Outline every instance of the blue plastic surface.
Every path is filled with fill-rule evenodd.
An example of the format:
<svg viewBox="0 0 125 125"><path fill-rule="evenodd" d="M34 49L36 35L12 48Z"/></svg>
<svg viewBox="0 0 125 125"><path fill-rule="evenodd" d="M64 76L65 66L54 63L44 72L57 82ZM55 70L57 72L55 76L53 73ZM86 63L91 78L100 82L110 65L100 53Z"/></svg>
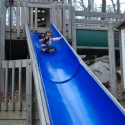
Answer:
<svg viewBox="0 0 125 125"><path fill-rule="evenodd" d="M66 81L73 77L77 72L79 65L78 59L74 56L73 55L72 51L69 48L66 43L63 39L60 40L52 43L53 46L56 46L57 49L55 53L54 54L42 53L40 49L41 49L41 47L40 43L38 39L38 35L40 34L31 33L32 38L34 46L36 52L37 58L38 59L40 63L38 64L40 65L42 74L48 79L54 82L59 82ZM53 36L57 37L60 37L59 33L57 36L53 33ZM68 58L71 56L72 56L72 58Z"/></svg>
<svg viewBox="0 0 125 125"><path fill-rule="evenodd" d="M39 68L41 75L41 79L43 83L46 99L50 117L51 123L53 125L125 125L125 115L121 110L115 103L111 97L109 97L109 96L91 75L79 62L77 58L69 47L64 39L63 39L53 44L57 47L57 49L56 53L52 54L46 53L43 54L40 50L41 46L38 40L38 34L34 33L30 31L32 41L36 55L39 66ZM52 24L51 27L52 32L53 30L53 35L54 37L58 37L60 36L58 32Z"/></svg>

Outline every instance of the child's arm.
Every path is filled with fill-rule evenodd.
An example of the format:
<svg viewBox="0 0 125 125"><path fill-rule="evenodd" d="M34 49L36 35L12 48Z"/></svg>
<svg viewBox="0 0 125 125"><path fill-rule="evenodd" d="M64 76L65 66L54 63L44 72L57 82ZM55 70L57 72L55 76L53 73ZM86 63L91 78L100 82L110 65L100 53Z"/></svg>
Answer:
<svg viewBox="0 0 125 125"><path fill-rule="evenodd" d="M44 39L39 39L40 44L41 43L46 39L42 38Z"/></svg>
<svg viewBox="0 0 125 125"><path fill-rule="evenodd" d="M55 41L57 41L63 38L61 37L56 37L58 38L54 38L50 39L54 42Z"/></svg>
<svg viewBox="0 0 125 125"><path fill-rule="evenodd" d="M38 38L39 38L39 42L41 42L42 43L45 39L43 36L39 35Z"/></svg>

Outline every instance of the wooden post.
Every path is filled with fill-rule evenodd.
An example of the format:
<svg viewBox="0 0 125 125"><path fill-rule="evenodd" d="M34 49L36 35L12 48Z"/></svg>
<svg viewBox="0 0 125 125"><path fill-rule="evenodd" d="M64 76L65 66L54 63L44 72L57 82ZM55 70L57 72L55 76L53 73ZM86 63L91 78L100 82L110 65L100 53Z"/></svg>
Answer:
<svg viewBox="0 0 125 125"><path fill-rule="evenodd" d="M123 18L125 21L125 11L123 14Z"/></svg>
<svg viewBox="0 0 125 125"><path fill-rule="evenodd" d="M16 13L16 22L17 34L17 38L20 38L20 4L21 3L17 2Z"/></svg>
<svg viewBox="0 0 125 125"><path fill-rule="evenodd" d="M124 39L124 37L122 37L122 33L125 32L125 28L120 28L119 31L119 38L120 52L120 61L121 75L121 79L122 87L122 91L125 92L125 68L124 64L125 60L124 54L125 50ZM123 31L122 32L122 30L123 30Z"/></svg>
<svg viewBox="0 0 125 125"><path fill-rule="evenodd" d="M125 92L124 88L125 88L124 86L125 80L123 68L124 67L123 64L123 57L122 50L123 48L122 47L121 34L121 29L119 29L119 40L120 54L120 61L121 75L121 88L122 90L120 91ZM124 95L121 97L121 101L122 100Z"/></svg>
<svg viewBox="0 0 125 125"><path fill-rule="evenodd" d="M9 25L11 25L11 30L13 30L13 7L10 7L11 15L11 22L10 21ZM11 24L10 24L10 23L11 23Z"/></svg>
<svg viewBox="0 0 125 125"><path fill-rule="evenodd" d="M27 21L28 25L30 21L29 17L30 19L30 8L26 8Z"/></svg>
<svg viewBox="0 0 125 125"><path fill-rule="evenodd" d="M6 60L5 59L5 21L6 23L5 18L5 14L6 16L5 11L5 0L0 0L0 61ZM0 75L1 78L0 85L4 91L4 70L1 69L1 77Z"/></svg>
<svg viewBox="0 0 125 125"><path fill-rule="evenodd" d="M0 61L0 86L1 84L1 73L2 65L2 61ZM0 112L1 110L1 101L0 103Z"/></svg>
<svg viewBox="0 0 125 125"><path fill-rule="evenodd" d="M26 94L27 108L27 125L32 125L32 70L31 67L32 69L31 62L30 60L27 60L26 73Z"/></svg>
<svg viewBox="0 0 125 125"><path fill-rule="evenodd" d="M48 13L46 17L46 27L49 27L50 25L50 9L47 10Z"/></svg>
<svg viewBox="0 0 125 125"><path fill-rule="evenodd" d="M27 3L23 2L23 13L24 11L23 16L23 38L27 37L26 36L25 29L25 24L27 20L26 11L26 4Z"/></svg>
<svg viewBox="0 0 125 125"><path fill-rule="evenodd" d="M90 0L91 10L89 11L94 12L94 0Z"/></svg>
<svg viewBox="0 0 125 125"><path fill-rule="evenodd" d="M52 6L52 14L51 12L52 17L51 20L54 25L57 26L56 14L55 3L53 3Z"/></svg>
<svg viewBox="0 0 125 125"><path fill-rule="evenodd" d="M76 44L76 32L75 19L75 9L76 8L72 7L72 46L75 51L77 51Z"/></svg>
<svg viewBox="0 0 125 125"><path fill-rule="evenodd" d="M9 65L7 60L6 62L6 66L5 70L6 68L5 73L5 110L8 110L8 69Z"/></svg>
<svg viewBox="0 0 125 125"><path fill-rule="evenodd" d="M60 5L58 3L57 10L57 27L60 32Z"/></svg>
<svg viewBox="0 0 125 125"><path fill-rule="evenodd" d="M11 2L11 7L9 3L8 8L8 15L9 21L8 19L9 25L9 30L13 30L13 7ZM10 28L10 26L11 26L11 27Z"/></svg>
<svg viewBox="0 0 125 125"><path fill-rule="evenodd" d="M63 8L62 10L60 5L60 32L64 31L63 30L62 27L63 29ZM62 6L63 6L63 5L62 4Z"/></svg>
<svg viewBox="0 0 125 125"><path fill-rule="evenodd" d="M15 106L14 98L15 90L15 61L13 59L12 64L12 110L14 110Z"/></svg>
<svg viewBox="0 0 125 125"><path fill-rule="evenodd" d="M33 30L33 8L30 8L30 29Z"/></svg>
<svg viewBox="0 0 125 125"><path fill-rule="evenodd" d="M22 76L22 60L19 60L19 110L21 110L21 88Z"/></svg>
<svg viewBox="0 0 125 125"><path fill-rule="evenodd" d="M111 92L113 96L117 99L116 84L116 72L115 57L115 52L114 45L115 47L114 42L114 26L112 22L109 22L108 25L108 39L109 53L109 60L110 74L110 80Z"/></svg>
<svg viewBox="0 0 125 125"><path fill-rule="evenodd" d="M52 8L49 9L50 19L50 26L52 22Z"/></svg>
<svg viewBox="0 0 125 125"><path fill-rule="evenodd" d="M38 12L37 14L37 8L35 8L35 31L37 31L37 16Z"/></svg>
<svg viewBox="0 0 125 125"><path fill-rule="evenodd" d="M22 5L20 9L21 17L21 32L23 29L23 17L24 11L23 13L23 8Z"/></svg>
<svg viewBox="0 0 125 125"><path fill-rule="evenodd" d="M66 40L66 5L64 3L63 8L63 35L65 38Z"/></svg>
<svg viewBox="0 0 125 125"><path fill-rule="evenodd" d="M90 0L90 4L91 8L90 7L90 12L94 12L94 0ZM93 20L93 17L89 18L92 20Z"/></svg>
<svg viewBox="0 0 125 125"><path fill-rule="evenodd" d="M2 52L1 50L2 46L1 47L2 42L1 39L2 35L1 32L2 34L1 30L2 26L1 28L2 24L1 26L2 16L1 18L2 12L1 8L2 6L2 1L0 1L0 88L2 83L1 81L2 77L1 79L1 73L2 71L1 66L1 62L2 58L1 60Z"/></svg>
<svg viewBox="0 0 125 125"><path fill-rule="evenodd" d="M53 0L50 0L50 3L53 3Z"/></svg>
<svg viewBox="0 0 125 125"><path fill-rule="evenodd" d="M67 0L63 0L63 3L66 4L67 4Z"/></svg>
<svg viewBox="0 0 125 125"><path fill-rule="evenodd" d="M68 22L68 34L70 40L71 38L71 7L73 6L69 5L68 6L68 12L69 10L68 17L69 17Z"/></svg>

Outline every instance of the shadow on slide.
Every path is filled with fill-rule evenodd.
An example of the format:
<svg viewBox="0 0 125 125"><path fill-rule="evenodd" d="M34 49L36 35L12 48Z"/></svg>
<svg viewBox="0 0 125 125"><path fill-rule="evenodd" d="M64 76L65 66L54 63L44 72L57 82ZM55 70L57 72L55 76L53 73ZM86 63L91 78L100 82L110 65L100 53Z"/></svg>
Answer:
<svg viewBox="0 0 125 125"><path fill-rule="evenodd" d="M64 38L56 42L52 43L52 45L56 46L57 50L56 52L52 54L46 53L42 53L40 50L41 46L38 39L38 33L36 33L29 31L36 56L39 67L41 78L43 85L46 98L47 105L51 122L52 125L125 125L125 114L119 103L115 100L112 96L103 86L98 80L91 72L86 66L85 64L81 62L77 55L71 48ZM53 37L58 37L61 35L54 25L50 25L52 26L50 27L53 32Z"/></svg>

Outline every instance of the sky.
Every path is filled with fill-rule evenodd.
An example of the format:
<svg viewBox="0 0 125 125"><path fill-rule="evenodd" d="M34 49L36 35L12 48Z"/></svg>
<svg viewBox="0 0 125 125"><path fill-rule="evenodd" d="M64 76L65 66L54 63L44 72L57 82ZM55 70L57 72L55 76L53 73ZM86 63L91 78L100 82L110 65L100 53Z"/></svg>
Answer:
<svg viewBox="0 0 125 125"><path fill-rule="evenodd" d="M75 5L76 9L80 10L84 10L82 9L84 8L79 5L83 4L79 1L84 1L84 4L87 8L88 2L88 0L73 0L76 1ZM94 2L94 10L97 11L98 9L98 12L101 12L101 8L102 0L93 0ZM122 14L124 11L125 13L125 0L119 0L120 2L120 6ZM111 0L106 0L106 4L108 4L105 6L109 6L106 8L109 8L110 5L110 11L111 9L114 10L112 4ZM116 4L117 0L113 0L114 2L114 4Z"/></svg>
<svg viewBox="0 0 125 125"><path fill-rule="evenodd" d="M121 4L120 3L121 9L122 12L124 12L125 8L124 10L125 6L124 8L125 4L125 0L119 0ZM96 5L96 7L100 7L101 6L102 0L94 0L94 2ZM106 4L108 5L111 5L112 7L112 4L111 0L106 0ZM114 4L116 4L117 0L113 0L114 2Z"/></svg>
<svg viewBox="0 0 125 125"><path fill-rule="evenodd" d="M94 0L97 5L100 5L102 1L100 0ZM111 0L106 0L106 1L108 5L112 5L112 4ZM118 0L121 2L119 3L124 3L125 1L125 0ZM117 0L113 0L114 2L115 4Z"/></svg>

